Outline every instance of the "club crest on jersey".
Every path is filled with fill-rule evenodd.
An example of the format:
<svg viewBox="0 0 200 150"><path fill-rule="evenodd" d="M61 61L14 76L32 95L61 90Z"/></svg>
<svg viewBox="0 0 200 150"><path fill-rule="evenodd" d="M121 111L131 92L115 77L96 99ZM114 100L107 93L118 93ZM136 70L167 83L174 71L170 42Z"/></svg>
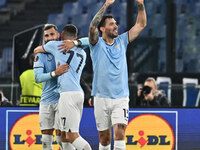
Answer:
<svg viewBox="0 0 200 150"><path fill-rule="evenodd" d="M35 56L34 61L35 62L37 62L39 60L39 56Z"/></svg>
<svg viewBox="0 0 200 150"><path fill-rule="evenodd" d="M119 44L114 47L119 50L120 50L120 44Z"/></svg>

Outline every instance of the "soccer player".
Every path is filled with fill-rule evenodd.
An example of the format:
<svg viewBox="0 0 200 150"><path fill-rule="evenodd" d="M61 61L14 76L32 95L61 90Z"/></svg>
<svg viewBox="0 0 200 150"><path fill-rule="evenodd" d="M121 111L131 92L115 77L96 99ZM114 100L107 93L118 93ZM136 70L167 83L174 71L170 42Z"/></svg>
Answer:
<svg viewBox="0 0 200 150"><path fill-rule="evenodd" d="M63 41L52 41L44 45L44 47L40 46L33 50L37 53L38 52L48 52L54 55L56 63L59 61L62 64L66 64L66 63L70 65L70 68L67 73L65 73L58 77L58 85L60 94L59 105L59 118L61 122L61 126L62 136L66 136L66 137L73 146L78 150L91 150L91 148L87 141L84 140L79 134L79 127L82 114L84 98L84 94L82 89L80 85L80 77L85 64L86 56L86 54L83 49L76 47L75 47L68 51L68 53L61 53L61 52L57 50L55 51L62 42ZM77 28L73 25L68 25L63 28L62 35L62 39L65 40L75 40L77 37L77 32L78 32Z"/></svg>
<svg viewBox="0 0 200 150"><path fill-rule="evenodd" d="M97 127L99 134L99 138L100 142L99 146L99 150L110 150L111 136L111 127L113 127L114 146L114 150L126 150L125 139L125 132L127 125L128 121L129 109L129 98L128 77L127 66L126 53L127 45L138 37L138 36L145 27L146 25L146 14L143 0L136 0L138 7L138 14L137 18L136 23L129 31L122 34L118 36L118 27L114 18L110 15L103 16L106 10L109 6L115 2L115 0L106 0L103 6L97 13L94 17L90 24L89 38L90 46L90 53L92 60L94 73L92 94L94 97L94 111L96 122ZM102 32L102 37L99 37L98 29Z"/></svg>
<svg viewBox="0 0 200 150"><path fill-rule="evenodd" d="M59 130L58 117L58 100L60 96L58 92L56 91L57 89L57 77L55 76L58 76L68 71L69 65L65 64L61 66L60 67L58 62L57 67L56 69L56 66L54 56L51 54L38 53L35 57L34 64L34 71L35 81L38 83L43 82L43 89L41 97L39 112L40 130L41 128L42 136L42 140L43 150L52 150L53 135L54 127L56 130L56 140L59 145L61 150L63 150L63 148L60 135L61 135L61 131ZM60 35L56 26L52 24L46 24L44 28L44 39L45 43L54 40L58 41L60 36ZM64 146L70 144L68 143L63 143Z"/></svg>

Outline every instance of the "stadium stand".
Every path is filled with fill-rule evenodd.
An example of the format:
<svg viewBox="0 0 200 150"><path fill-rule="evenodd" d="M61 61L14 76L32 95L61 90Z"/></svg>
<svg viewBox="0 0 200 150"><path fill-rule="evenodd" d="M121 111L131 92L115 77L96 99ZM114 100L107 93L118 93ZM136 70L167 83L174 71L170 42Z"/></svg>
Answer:
<svg viewBox="0 0 200 150"><path fill-rule="evenodd" d="M10 49L12 46L13 35L17 33L27 29L39 25L37 24L42 24L47 23L47 16L51 13L57 13L62 11L62 7L64 2L69 1L67 0L61 0L57 2L58 1L50 0L7 0L7 4L5 8L1 8L0 11L0 17L1 17L0 21L0 32L0 60L4 59L3 57L2 59L4 49ZM6 16L2 17L1 16L1 12L2 9L7 10ZM11 76L11 71L8 70L0 73L2 74L0 75L4 74L5 77L9 71ZM6 67L1 65L2 69L0 69L0 70L4 70L5 68ZM9 62L5 62L3 63L9 64ZM39 11L34 11L36 10L41 10Z"/></svg>
<svg viewBox="0 0 200 150"><path fill-rule="evenodd" d="M177 48L177 52L179 52L180 45L181 45L182 51L182 58L177 58L177 70L175 71L182 72L194 72L197 70L199 71L198 67L200 65L200 61L197 60L195 55L199 55L198 49L200 48L199 37L199 24L200 26L199 16L200 0L185 0L179 1L181 0L175 0L176 6L177 20L177 24L176 28L177 32L177 40L176 45L178 45ZM196 67L192 65L192 67L191 64L195 64L197 66Z"/></svg>
<svg viewBox="0 0 200 150"><path fill-rule="evenodd" d="M4 0L1 0L0 7L0 19L0 76L11 76L11 61L12 55L11 51L13 35L28 28L36 26L39 24L47 23L52 23L57 25L60 32L66 24L71 23L75 24L79 30L79 36L87 36L88 34L89 24L92 18L101 7L106 0L61 0L57 1L53 0L7 0L7 4L1 5ZM134 72L144 73L142 72L151 73L166 73L167 69L166 70L167 40L167 23L166 25L167 17L167 1L163 0L152 0L150 1L145 1L145 6L147 14L147 26L138 39L134 43L133 52L131 49L130 55L127 54L131 59L129 66L134 67ZM176 28L176 71L182 73L182 72L187 73L200 72L200 55L199 51L200 47L200 23L199 19L200 9L200 0L175 0L177 17ZM107 13L111 13L115 16L116 20L119 25L119 34L127 30L127 22L131 14L127 14L128 5L127 4L127 0L116 0L116 3L108 9ZM176 106L182 106L182 97L183 92L182 87L182 77L180 83L178 78L172 82L175 83L179 83L181 87L177 90L172 91L173 95L179 95L174 98L172 97L171 101L176 100L173 104ZM137 7L135 4L133 10L135 14L133 17L135 23ZM180 99L181 104L177 103ZM173 75L169 74L171 78ZM168 74L164 75L168 77Z"/></svg>
<svg viewBox="0 0 200 150"><path fill-rule="evenodd" d="M65 24L70 23L75 24L78 28L80 32L79 31L79 36L87 36L89 31L89 24L91 20L96 13L102 6L104 2L105 1L94 1L90 0L82 1L84 0L79 0L75 2L66 2L63 6L62 13L60 14L50 14L48 18L48 23L53 23L57 25L60 32L62 29L60 28L64 27ZM126 29L126 17L123 16L126 16L127 2L125 1L116 1L116 3L108 9L107 13L109 14L113 14L117 19L118 23L120 23L119 33L121 33L125 31Z"/></svg>

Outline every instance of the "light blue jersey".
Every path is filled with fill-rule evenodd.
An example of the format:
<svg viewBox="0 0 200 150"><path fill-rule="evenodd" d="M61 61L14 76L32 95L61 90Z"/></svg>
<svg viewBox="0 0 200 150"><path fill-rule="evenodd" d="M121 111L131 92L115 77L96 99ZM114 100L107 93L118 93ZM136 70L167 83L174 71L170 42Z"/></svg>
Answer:
<svg viewBox="0 0 200 150"><path fill-rule="evenodd" d="M125 97L129 96L128 79L127 63L126 56L126 51L128 43L128 34L127 32L121 35L120 35L113 40L115 40L113 44L111 45L106 44L104 40L101 37L95 45L89 45L90 49L90 53L93 64L93 70L94 74L93 81L92 95L104 98L116 98Z"/></svg>
<svg viewBox="0 0 200 150"><path fill-rule="evenodd" d="M59 95L57 88L57 79L56 77L52 78L50 75L50 72L54 71L56 68L55 60L53 55L51 54L47 54L39 53L35 56L34 65L34 75L36 83L43 82L43 90L42 92L40 104L53 104L57 103L60 96Z"/></svg>
<svg viewBox="0 0 200 150"><path fill-rule="evenodd" d="M81 91L83 94L83 91L80 85L80 79L82 71L85 65L86 58L86 54L84 50L80 48L76 47L72 48L67 54L60 53L62 52L58 50L58 45L62 44L62 41L51 41L44 45L44 50L54 55L56 63L60 62L60 65L66 64L66 63L70 65L70 69L65 73L58 77L58 84L59 92L74 91Z"/></svg>

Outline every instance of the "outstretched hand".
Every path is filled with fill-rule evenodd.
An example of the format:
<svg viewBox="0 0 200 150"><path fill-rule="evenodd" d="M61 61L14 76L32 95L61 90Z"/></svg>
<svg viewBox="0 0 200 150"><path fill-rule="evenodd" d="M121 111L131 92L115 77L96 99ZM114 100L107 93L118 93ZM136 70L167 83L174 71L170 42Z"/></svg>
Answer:
<svg viewBox="0 0 200 150"><path fill-rule="evenodd" d="M114 3L116 1L114 0L106 0L106 5L108 6Z"/></svg>
<svg viewBox="0 0 200 150"><path fill-rule="evenodd" d="M75 46L73 41L69 40L65 40L61 43L63 44L58 45L59 49L57 49L62 51L60 52L66 53L72 48Z"/></svg>
<svg viewBox="0 0 200 150"><path fill-rule="evenodd" d="M56 76L62 75L63 73L68 72L69 66L68 64L64 64L60 66L60 64L58 61L57 66L55 72Z"/></svg>

